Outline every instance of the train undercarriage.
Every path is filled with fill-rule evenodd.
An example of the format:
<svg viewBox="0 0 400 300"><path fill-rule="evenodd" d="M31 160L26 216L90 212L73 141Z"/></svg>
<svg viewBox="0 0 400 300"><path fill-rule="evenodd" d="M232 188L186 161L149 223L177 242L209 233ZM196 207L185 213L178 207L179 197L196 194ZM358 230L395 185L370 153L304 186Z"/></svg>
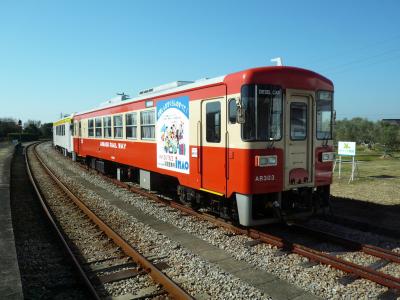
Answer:
<svg viewBox="0 0 400 300"><path fill-rule="evenodd" d="M182 186L178 186L177 191L181 202L195 209L205 209L220 217L245 226L257 225L280 222L290 222L295 220L302 219L321 213L325 213L329 210L330 204L329 196L330 192L330 186L323 186L316 188L310 187L275 193L252 195L246 195L236 194L229 198L221 197Z"/></svg>
<svg viewBox="0 0 400 300"><path fill-rule="evenodd" d="M249 226L282 222L290 222L305 219L314 215L328 212L330 207L330 185L316 187L304 187L276 193L248 195L236 194L229 198L219 196L180 185L176 178L115 163L110 161L97 159L92 157L88 157L84 158L78 157L81 162L103 174L108 175L123 181L129 181L137 183L144 188L150 190L156 190L163 193L176 200L196 210L202 209L217 216L236 224L240 224L245 226ZM64 155L63 149L57 148Z"/></svg>

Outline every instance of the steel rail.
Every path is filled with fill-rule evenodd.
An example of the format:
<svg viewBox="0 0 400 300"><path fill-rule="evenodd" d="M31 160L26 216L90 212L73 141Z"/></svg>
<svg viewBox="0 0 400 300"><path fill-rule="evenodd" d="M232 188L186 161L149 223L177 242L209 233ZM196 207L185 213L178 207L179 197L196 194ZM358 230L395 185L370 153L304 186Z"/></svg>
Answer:
<svg viewBox="0 0 400 300"><path fill-rule="evenodd" d="M182 211L186 213L207 221L227 229L237 234L242 234L261 241L302 256L314 261L331 266L342 271L373 281L383 286L394 289L400 289L400 279L390 275L380 272L368 267L361 266L337 257L333 255L324 253L296 243L291 242L279 237L271 235L253 228L245 229L234 225L210 215L198 212L190 208L173 201L166 200L155 194L149 193L143 189L137 188L101 174L105 178L112 181L117 185L126 188L131 191L138 194ZM363 245L362 249L367 253L373 255L378 255L383 258L394 262L398 262L400 257L397 253L384 249L370 245Z"/></svg>
<svg viewBox="0 0 400 300"><path fill-rule="evenodd" d="M353 274L359 277L367 279L392 289L400 290L400 279L390 275L380 272L368 267L361 266L337 257L333 255L324 253L296 243L291 242L279 237L271 235L253 228L246 229L226 222L226 221L207 214L201 213L179 203L165 199L155 194L127 184L105 175L97 171L98 174L117 185L138 194L169 206L180 210L185 213L192 215L200 219L209 221L214 224L220 226L237 234L243 234L260 241L297 254L317 262L331 266L347 273ZM380 257L396 262L398 257L397 253L384 249L370 245L363 245L366 253L373 255L382 255ZM79 165L88 171L90 169Z"/></svg>
<svg viewBox="0 0 400 300"><path fill-rule="evenodd" d="M57 234L60 240L63 245L65 250L72 261L75 268L94 299L101 299L97 293L94 287L81 266L79 262L75 256L64 236L54 219L54 217L42 195L42 193L36 180L33 175L32 169L28 157L28 149L31 147L36 147L37 143L28 146L25 155L25 162L27 169L28 176L37 195L43 209L46 215L54 230Z"/></svg>
<svg viewBox="0 0 400 300"><path fill-rule="evenodd" d="M270 235L265 233L260 232L259 240L264 241L276 240L276 246L283 245L279 248L283 248L291 251L292 252L308 258L311 260L319 262L325 264L330 265L335 268L358 276L375 282L387 287L395 289L400 289L400 279L390 275L380 272L368 267L361 266L337 257L333 255L324 253L296 243L292 243L288 241Z"/></svg>
<svg viewBox="0 0 400 300"><path fill-rule="evenodd" d="M364 252L366 254L374 256L391 262L400 263L400 254L383 248L368 244L364 244L339 236L335 234L322 231L299 224L296 223L291 226L304 231L313 234L320 238L329 238L329 240L355 250Z"/></svg>
<svg viewBox="0 0 400 300"><path fill-rule="evenodd" d="M145 270L157 283L161 284L170 295L177 299L195 299L184 290L136 250L117 233L102 220L88 207L70 191L68 187L62 183L52 171L51 171L40 157L35 150L34 153L48 174L81 210L111 239L129 256Z"/></svg>

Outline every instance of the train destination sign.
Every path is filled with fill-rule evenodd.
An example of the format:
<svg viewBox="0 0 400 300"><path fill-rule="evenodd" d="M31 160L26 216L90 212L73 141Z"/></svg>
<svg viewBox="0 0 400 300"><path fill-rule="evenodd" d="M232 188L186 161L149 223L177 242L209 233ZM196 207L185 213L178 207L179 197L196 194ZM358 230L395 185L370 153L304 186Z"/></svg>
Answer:
<svg viewBox="0 0 400 300"><path fill-rule="evenodd" d="M347 156L355 156L356 154L356 142L351 142L339 141L338 144L338 155Z"/></svg>
<svg viewBox="0 0 400 300"><path fill-rule="evenodd" d="M157 139L157 167L177 172L189 174L190 169L189 160L189 98L185 96L183 97L170 99L157 102L156 141Z"/></svg>

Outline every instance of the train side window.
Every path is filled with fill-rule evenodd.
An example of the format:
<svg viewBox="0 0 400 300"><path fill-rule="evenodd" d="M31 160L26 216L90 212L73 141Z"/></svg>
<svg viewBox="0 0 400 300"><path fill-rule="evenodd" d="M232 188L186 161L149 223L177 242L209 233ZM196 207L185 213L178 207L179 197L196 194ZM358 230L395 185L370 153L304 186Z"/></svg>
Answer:
<svg viewBox="0 0 400 300"><path fill-rule="evenodd" d="M112 136L111 117L103 117L103 124L104 128L103 132L104 138L112 138Z"/></svg>
<svg viewBox="0 0 400 300"><path fill-rule="evenodd" d="M290 106L290 131L291 139L294 140L305 140L307 136L307 105L306 103L298 102L293 102Z"/></svg>
<svg viewBox="0 0 400 300"><path fill-rule="evenodd" d="M141 133L141 138L144 139L154 139L155 137L155 111L153 110L149 110L147 111L143 111L140 113Z"/></svg>
<svg viewBox="0 0 400 300"><path fill-rule="evenodd" d="M102 137L102 119L100 118L95 118L95 136L98 137Z"/></svg>
<svg viewBox="0 0 400 300"><path fill-rule="evenodd" d="M233 124L237 123L236 122L237 116L237 106L236 101L235 99L231 99L229 102L229 122Z"/></svg>
<svg viewBox="0 0 400 300"><path fill-rule="evenodd" d="M322 140L328 139L332 139L332 134L333 112L333 93L328 91L319 91L316 104L317 104L316 122L316 131L317 139Z"/></svg>
<svg viewBox="0 0 400 300"><path fill-rule="evenodd" d="M210 102L206 104L206 141L212 143L219 143L221 140L221 106L220 102Z"/></svg>
<svg viewBox="0 0 400 300"><path fill-rule="evenodd" d="M94 135L94 119L89 119L88 122L88 137L93 137Z"/></svg>
<svg viewBox="0 0 400 300"><path fill-rule="evenodd" d="M115 115L117 116L113 116L113 125L114 131L113 129L114 134L114 138L122 138L123 136L123 122L122 115Z"/></svg>
<svg viewBox="0 0 400 300"><path fill-rule="evenodd" d="M126 138L129 139L136 139L137 137L137 114L136 112L134 113L127 113L125 116L126 135Z"/></svg>
<svg viewBox="0 0 400 300"><path fill-rule="evenodd" d="M79 135L80 138L82 136L82 132L81 127L82 129L81 121L79 121L79 125L77 126L79 126L78 130L80 131L78 133Z"/></svg>

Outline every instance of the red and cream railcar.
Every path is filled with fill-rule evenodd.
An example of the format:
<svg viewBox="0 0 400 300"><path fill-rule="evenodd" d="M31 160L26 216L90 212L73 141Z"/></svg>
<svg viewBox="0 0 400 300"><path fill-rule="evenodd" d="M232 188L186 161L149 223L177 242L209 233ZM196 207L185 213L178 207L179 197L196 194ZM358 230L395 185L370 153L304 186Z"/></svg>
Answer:
<svg viewBox="0 0 400 300"><path fill-rule="evenodd" d="M143 91L139 97L122 101L74 115L74 150L78 156L84 158L95 167L104 170L108 166L129 175L136 174L142 186L149 188L155 184L159 187L171 186L177 190L181 200L195 207L207 207L222 216L235 219L245 226L263 224L313 213L328 205L329 189L332 179L333 148L332 143L333 98L333 85L330 80L314 72L299 68L278 66L255 68L211 79L206 79L194 82L180 82Z"/></svg>

